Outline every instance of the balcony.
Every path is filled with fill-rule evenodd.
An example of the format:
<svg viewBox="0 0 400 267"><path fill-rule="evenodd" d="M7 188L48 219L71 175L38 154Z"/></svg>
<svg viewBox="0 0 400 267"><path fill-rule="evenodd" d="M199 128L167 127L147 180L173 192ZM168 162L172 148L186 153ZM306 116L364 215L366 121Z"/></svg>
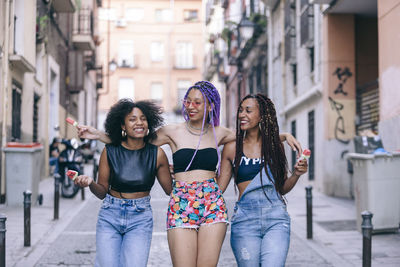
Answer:
<svg viewBox="0 0 400 267"><path fill-rule="evenodd" d="M72 42L76 49L83 51L88 50L95 50L95 44L93 38L93 13L91 9L87 8L83 8L74 14L74 26L72 38Z"/></svg>
<svg viewBox="0 0 400 267"><path fill-rule="evenodd" d="M138 55L134 54L136 55L131 55L129 56L125 55L125 57L120 57L118 60L118 68L138 68L138 64L139 58L138 60Z"/></svg>
<svg viewBox="0 0 400 267"><path fill-rule="evenodd" d="M56 0L51 2L54 9L57 13L71 13L75 12L75 7L74 0Z"/></svg>
<svg viewBox="0 0 400 267"><path fill-rule="evenodd" d="M204 75L206 79L206 80L210 80L211 78L217 70L218 64L220 59L219 52L213 45L209 50L205 57L204 62L204 67L205 71Z"/></svg>
<svg viewBox="0 0 400 267"><path fill-rule="evenodd" d="M19 70L23 73L30 72L35 72L35 67L31 64L28 61L24 56L16 54L13 54L9 56L9 61L12 66Z"/></svg>

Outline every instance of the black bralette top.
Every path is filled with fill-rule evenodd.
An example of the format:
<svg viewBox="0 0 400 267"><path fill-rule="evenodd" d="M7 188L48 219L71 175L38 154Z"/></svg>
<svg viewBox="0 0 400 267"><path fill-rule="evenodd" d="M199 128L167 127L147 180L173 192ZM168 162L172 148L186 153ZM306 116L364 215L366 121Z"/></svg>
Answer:
<svg viewBox="0 0 400 267"><path fill-rule="evenodd" d="M157 154L158 148L154 145L146 143L143 148L136 150L129 150L121 145L117 146L113 145L106 145L107 153L107 157L110 169L110 185L112 190L123 193L128 193L150 191L155 181L155 177L157 169Z"/></svg>
<svg viewBox="0 0 400 267"><path fill-rule="evenodd" d="M206 148L198 150L194 159L187 171L196 170L201 170L216 171L216 166L218 163L218 154L216 148ZM186 168L190 162L195 152L195 149L188 148L184 148L176 151L173 155L174 172L177 173L181 172L185 172Z"/></svg>

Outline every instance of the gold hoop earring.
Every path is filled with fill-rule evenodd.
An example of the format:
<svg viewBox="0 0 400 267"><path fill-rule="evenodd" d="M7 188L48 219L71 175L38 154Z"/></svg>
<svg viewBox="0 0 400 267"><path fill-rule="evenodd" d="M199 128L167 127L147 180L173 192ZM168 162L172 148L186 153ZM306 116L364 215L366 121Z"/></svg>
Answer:
<svg viewBox="0 0 400 267"><path fill-rule="evenodd" d="M123 138L127 136L127 134L125 130L122 130L121 134Z"/></svg>

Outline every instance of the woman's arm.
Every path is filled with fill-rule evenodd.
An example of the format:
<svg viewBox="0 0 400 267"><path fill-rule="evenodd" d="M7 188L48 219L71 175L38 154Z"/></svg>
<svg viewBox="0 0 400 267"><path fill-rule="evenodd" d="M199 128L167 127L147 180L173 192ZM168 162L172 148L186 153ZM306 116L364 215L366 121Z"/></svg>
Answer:
<svg viewBox="0 0 400 267"><path fill-rule="evenodd" d="M157 146L161 146L165 144L169 144L171 147L171 141L170 134L169 134L171 130L174 126L167 125L158 129L156 132L157 137L151 141L152 144Z"/></svg>
<svg viewBox="0 0 400 267"><path fill-rule="evenodd" d="M167 195L170 195L172 190L172 180L169 168L169 165L168 160L164 151L159 147L158 146L157 161L157 178L160 184L164 191Z"/></svg>
<svg viewBox="0 0 400 267"><path fill-rule="evenodd" d="M78 136L81 138L96 140L100 140L102 142L107 144L111 143L111 139L109 137L106 133L95 128L90 126L83 125L79 125L77 126L78 132Z"/></svg>
<svg viewBox="0 0 400 267"><path fill-rule="evenodd" d="M86 187L89 186L89 188L94 195L100 199L104 199L108 191L109 183L110 168L109 167L107 157L106 148L104 148L100 158L99 166L98 179L98 183L94 182L93 178L89 177L90 176L82 175L77 177L74 182L78 185L82 187Z"/></svg>
<svg viewBox="0 0 400 267"><path fill-rule="evenodd" d="M285 194L289 192L293 189L301 175L307 172L308 167L307 160L302 160L298 162L297 162L294 167L295 170L293 174L287 179L286 180L283 186L283 192L281 193Z"/></svg>
<svg viewBox="0 0 400 267"><path fill-rule="evenodd" d="M298 152L298 156L300 156L302 152L302 148L301 145L294 136L289 133L282 133L281 135L280 133L280 138L281 142L282 142L286 141L287 143L293 150ZM220 142L219 145L224 145L228 143L236 140L236 136L234 132L227 128L220 126L219 127L219 133L220 133L222 137Z"/></svg>
<svg viewBox="0 0 400 267"><path fill-rule="evenodd" d="M281 135L280 133L280 138L281 142L282 142L286 141L289 146L294 150L292 151L297 151L297 157L299 157L302 153L302 149L301 145L293 135L289 133L282 133Z"/></svg>
<svg viewBox="0 0 400 267"><path fill-rule="evenodd" d="M220 174L217 180L219 187L222 192L225 192L226 189L229 184L230 181L232 176L232 167L233 155L235 155L235 142L230 142L224 146L222 154L221 165Z"/></svg>

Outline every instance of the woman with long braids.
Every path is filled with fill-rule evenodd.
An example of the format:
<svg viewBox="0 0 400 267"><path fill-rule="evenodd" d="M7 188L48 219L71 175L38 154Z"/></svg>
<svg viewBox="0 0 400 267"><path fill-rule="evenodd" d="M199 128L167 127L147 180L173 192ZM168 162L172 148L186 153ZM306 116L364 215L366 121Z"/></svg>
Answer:
<svg viewBox="0 0 400 267"><path fill-rule="evenodd" d="M152 143L158 146L168 144L172 151L175 177L167 214L167 235L173 266L216 266L226 231L228 221L225 203L215 177L219 173L220 159L219 146L235 139L235 135L229 129L219 126L220 102L220 97L218 92L212 84L206 81L199 81L188 89L182 102L182 111L185 122L179 124L164 126L157 131L157 138ZM109 138L104 133L91 127L81 126L79 130L79 135L84 138L99 139L104 142L109 143ZM300 146L291 134L282 134L282 141L286 140L293 149L301 150Z"/></svg>
<svg viewBox="0 0 400 267"><path fill-rule="evenodd" d="M241 102L237 112L236 141L225 145L222 155L221 170L221 175L217 180L223 192L229 183L233 171L236 185L239 191L239 199L236 204L234 214L231 220L231 245L239 267L249 266L271 266L275 267L284 266L289 246L290 236L290 218L286 210L286 204L283 196L293 188L301 175L307 171L307 160L302 160L295 164L293 173L288 179L287 174L287 162L282 144L279 137L279 128L274 105L270 99L263 94L247 95Z"/></svg>

